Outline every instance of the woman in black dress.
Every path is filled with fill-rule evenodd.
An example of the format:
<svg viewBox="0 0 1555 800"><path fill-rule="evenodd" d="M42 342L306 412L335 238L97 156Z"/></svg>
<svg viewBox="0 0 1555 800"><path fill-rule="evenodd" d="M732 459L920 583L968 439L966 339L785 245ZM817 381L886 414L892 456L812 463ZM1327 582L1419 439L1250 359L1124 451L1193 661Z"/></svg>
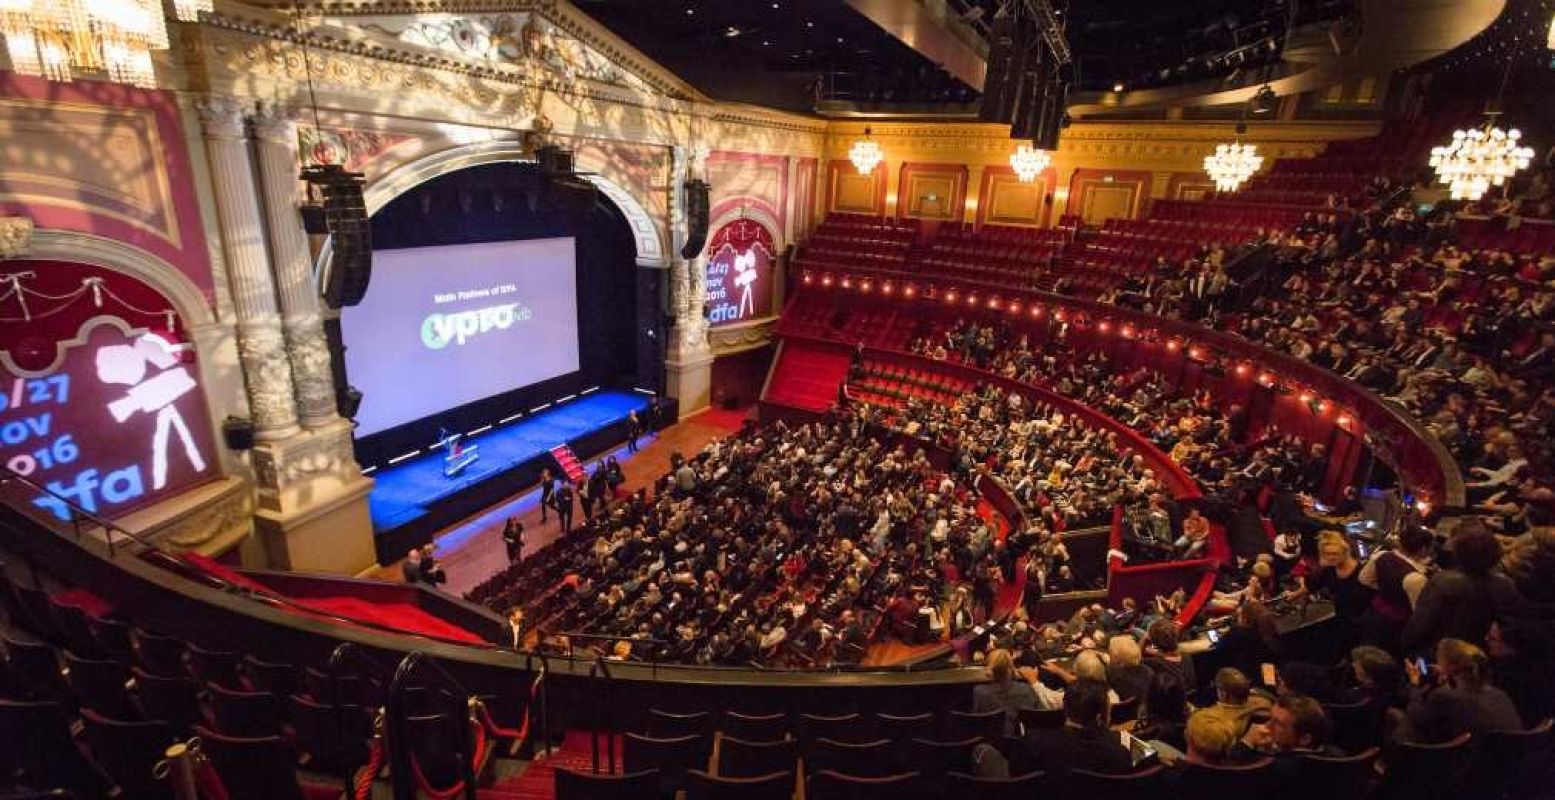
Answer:
<svg viewBox="0 0 1555 800"><path fill-rule="evenodd" d="M1352 543L1343 533L1330 530L1319 533L1318 550L1319 569L1306 580L1306 591L1326 594L1333 601L1338 631L1346 648L1356 641L1362 620L1370 607L1373 591L1359 580L1363 564L1355 555Z"/></svg>

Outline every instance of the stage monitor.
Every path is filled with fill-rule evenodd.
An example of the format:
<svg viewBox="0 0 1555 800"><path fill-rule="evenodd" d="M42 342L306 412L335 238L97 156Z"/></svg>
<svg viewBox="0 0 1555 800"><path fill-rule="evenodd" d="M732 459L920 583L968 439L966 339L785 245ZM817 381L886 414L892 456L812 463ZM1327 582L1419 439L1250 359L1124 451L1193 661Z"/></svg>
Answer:
<svg viewBox="0 0 1555 800"><path fill-rule="evenodd" d="M579 370L575 240L571 237L552 238L376 251L372 286L360 305L341 310L348 373L363 397L356 418L360 438L490 397Z"/></svg>

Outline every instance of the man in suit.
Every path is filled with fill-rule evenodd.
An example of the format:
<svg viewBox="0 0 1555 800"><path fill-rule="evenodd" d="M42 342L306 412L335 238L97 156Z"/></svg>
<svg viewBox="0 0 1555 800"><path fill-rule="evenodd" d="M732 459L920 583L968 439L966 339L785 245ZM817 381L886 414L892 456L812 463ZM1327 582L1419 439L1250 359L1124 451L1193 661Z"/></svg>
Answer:
<svg viewBox="0 0 1555 800"><path fill-rule="evenodd" d="M502 536L508 558L511 563L517 563L521 560L524 543L524 525L515 517L510 517L505 525Z"/></svg>
<svg viewBox="0 0 1555 800"><path fill-rule="evenodd" d="M544 524L547 520L547 511L555 505L556 478L548 467L543 469L539 480L541 493L540 506L542 516L540 521Z"/></svg>
<svg viewBox="0 0 1555 800"><path fill-rule="evenodd" d="M522 608L515 606L510 612L507 618L507 639L506 644L514 650L522 650L524 631L523 625L524 619Z"/></svg>
<svg viewBox="0 0 1555 800"><path fill-rule="evenodd" d="M555 491L554 496L554 506L564 534L570 532L573 510L573 504L574 492L569 482L563 481Z"/></svg>
<svg viewBox="0 0 1555 800"><path fill-rule="evenodd" d="M627 434L628 438L627 445L629 453L636 453L638 449L638 439L643 433L643 424L636 410L631 410L629 414L627 425Z"/></svg>
<svg viewBox="0 0 1555 800"><path fill-rule="evenodd" d="M421 578L421 552L419 548L413 548L407 554L405 559L402 563L402 576L405 584L414 584L419 582Z"/></svg>
<svg viewBox="0 0 1555 800"><path fill-rule="evenodd" d="M428 543L422 547L419 566L420 570L420 581L434 588L447 582L448 578L434 554L434 544Z"/></svg>
<svg viewBox="0 0 1555 800"><path fill-rule="evenodd" d="M1063 700L1064 725L1054 729L1034 728L1027 731L1022 741L1032 760L1050 775L1063 774L1075 768L1106 774L1124 774L1132 770L1132 760L1129 750L1123 746L1118 736L1107 727L1110 714L1107 684L1099 681L1080 679L1065 688Z"/></svg>

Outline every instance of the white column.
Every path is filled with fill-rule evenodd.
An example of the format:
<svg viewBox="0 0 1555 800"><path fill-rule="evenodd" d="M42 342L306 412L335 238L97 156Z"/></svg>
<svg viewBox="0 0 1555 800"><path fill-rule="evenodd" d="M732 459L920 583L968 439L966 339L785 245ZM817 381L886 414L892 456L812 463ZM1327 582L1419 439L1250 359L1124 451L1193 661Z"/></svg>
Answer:
<svg viewBox="0 0 1555 800"><path fill-rule="evenodd" d="M249 152L245 136L244 105L232 96L214 94L201 97L195 104L203 129L237 323L238 349L257 440L263 442L286 440L299 432L290 365L285 346Z"/></svg>
<svg viewBox="0 0 1555 800"><path fill-rule="evenodd" d="M679 253L689 238L689 221L684 214L685 182L702 174L708 152L706 148L675 146L672 150L671 194L670 203L672 303L675 317L674 332L665 358L669 394L678 398L682 416L708 407L711 397L711 368L713 357L708 342L708 327L704 312L706 293L705 259L700 252L688 260Z"/></svg>
<svg viewBox="0 0 1555 800"><path fill-rule="evenodd" d="M296 399L302 424L310 430L328 426L338 419L329 351L320 313L321 305L314 276L311 253L298 210L298 169L296 125L286 110L274 104L261 104L253 118L274 280L277 287L286 348L296 389Z"/></svg>

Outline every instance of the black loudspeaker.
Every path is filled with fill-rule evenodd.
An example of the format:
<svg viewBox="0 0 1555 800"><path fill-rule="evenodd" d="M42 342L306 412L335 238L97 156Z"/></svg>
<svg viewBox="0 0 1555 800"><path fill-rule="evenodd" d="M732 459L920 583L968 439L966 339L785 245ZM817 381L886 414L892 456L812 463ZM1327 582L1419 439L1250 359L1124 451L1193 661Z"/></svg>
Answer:
<svg viewBox="0 0 1555 800"><path fill-rule="evenodd" d="M598 201L598 190L594 184L576 175L573 152L549 144L536 150L536 157L542 179L543 192L551 201L571 214L584 214L592 210Z"/></svg>
<svg viewBox="0 0 1555 800"><path fill-rule="evenodd" d="M700 180L693 180L685 182L685 210L688 222L688 237L681 251L682 257L688 259L693 258L702 251L706 244L710 219L710 187L707 182Z"/></svg>
<svg viewBox="0 0 1555 800"><path fill-rule="evenodd" d="M989 49L983 95L979 109L979 121L1000 123L1010 121L1023 65L1017 55L1025 46L1019 31L1019 15L1017 4L1006 3L993 17L990 28Z"/></svg>
<svg viewBox="0 0 1555 800"><path fill-rule="evenodd" d="M1066 125L1065 121L1069 86L1068 82L1056 77L1049 81L1044 94L1032 135L1036 147L1052 152L1058 150L1060 133Z"/></svg>
<svg viewBox="0 0 1555 800"><path fill-rule="evenodd" d="M354 387L349 385L345 364L345 350L342 327L338 317L331 317L324 320L323 324L327 345L331 355L331 367L333 388L335 392L337 412L343 418L354 419L361 403L362 393Z"/></svg>
<svg viewBox="0 0 1555 800"><path fill-rule="evenodd" d="M253 425L251 419L232 416L228 416L222 423L224 441L229 449L240 451L252 449L255 443Z"/></svg>
<svg viewBox="0 0 1555 800"><path fill-rule="evenodd" d="M677 423L679 415L679 403L678 398L661 395L654 399L649 411L649 424L652 430L660 431Z"/></svg>
<svg viewBox="0 0 1555 800"><path fill-rule="evenodd" d="M1047 87L1047 75L1050 69L1044 58L1041 46L1033 43L1029 48L1030 52L1025 60L1026 68L1019 83L1012 115L1009 119L1011 126L1011 137L1018 139L1033 139Z"/></svg>
<svg viewBox="0 0 1555 800"><path fill-rule="evenodd" d="M357 305L365 295L371 276L372 254L371 231L362 191L364 179L363 174L347 172L341 165L325 164L305 167L300 175L309 185L310 197L316 190L322 197L322 203L312 203L303 207L302 214L305 229L311 234L329 234L332 244L332 256L326 274L319 276L320 293L325 303L332 308Z"/></svg>

